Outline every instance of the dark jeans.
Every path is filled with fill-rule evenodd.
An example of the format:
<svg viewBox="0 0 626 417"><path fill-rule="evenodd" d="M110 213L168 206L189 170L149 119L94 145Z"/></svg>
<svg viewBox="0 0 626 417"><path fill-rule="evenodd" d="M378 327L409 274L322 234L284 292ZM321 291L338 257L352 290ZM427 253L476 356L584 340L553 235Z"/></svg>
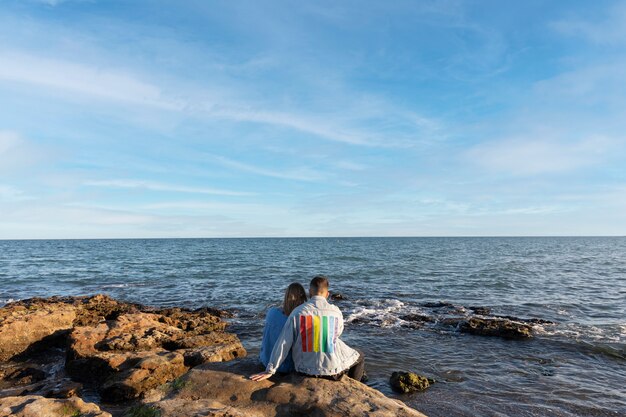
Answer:
<svg viewBox="0 0 626 417"><path fill-rule="evenodd" d="M328 379L338 381L342 376L347 374L350 378L354 379L360 382L363 378L365 374L365 358L364 354L361 350L357 349L355 350L359 353L359 357L355 364L353 364L350 368L339 373L335 375L321 376L302 374L307 376Z"/></svg>

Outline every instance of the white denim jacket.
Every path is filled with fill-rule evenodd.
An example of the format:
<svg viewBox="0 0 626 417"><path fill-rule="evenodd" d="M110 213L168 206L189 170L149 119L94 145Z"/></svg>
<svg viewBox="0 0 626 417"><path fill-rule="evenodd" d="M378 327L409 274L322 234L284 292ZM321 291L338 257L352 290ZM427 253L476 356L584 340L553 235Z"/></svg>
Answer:
<svg viewBox="0 0 626 417"><path fill-rule="evenodd" d="M359 355L357 351L351 348L339 339L344 327L343 316L339 308L329 303L323 296L313 296L309 301L299 306L290 314L274 347L266 370L273 375L291 351L296 371L309 375L322 376L335 375L348 369L357 362Z"/></svg>

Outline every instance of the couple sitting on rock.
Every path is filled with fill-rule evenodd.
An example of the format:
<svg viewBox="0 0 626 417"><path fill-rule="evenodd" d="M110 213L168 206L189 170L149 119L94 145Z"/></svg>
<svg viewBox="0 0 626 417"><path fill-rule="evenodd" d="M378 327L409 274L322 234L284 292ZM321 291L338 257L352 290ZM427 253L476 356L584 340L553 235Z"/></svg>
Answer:
<svg viewBox="0 0 626 417"><path fill-rule="evenodd" d="M344 329L343 316L339 308L329 303L328 279L322 276L316 276L310 283L309 293L311 298L307 301L304 287L297 283L290 284L286 292L282 309L272 307L267 314L260 357L261 361L266 368L265 372L250 376L252 380L259 381L269 378L277 372L282 373L296 372L304 375L338 380L345 374L360 382L364 376L364 353L351 348L339 339Z"/></svg>

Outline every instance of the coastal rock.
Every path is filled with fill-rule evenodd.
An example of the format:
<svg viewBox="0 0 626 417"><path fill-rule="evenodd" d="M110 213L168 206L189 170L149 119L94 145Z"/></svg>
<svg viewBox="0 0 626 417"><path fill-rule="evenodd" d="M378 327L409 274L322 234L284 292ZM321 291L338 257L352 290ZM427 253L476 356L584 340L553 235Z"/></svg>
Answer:
<svg viewBox="0 0 626 417"><path fill-rule="evenodd" d="M189 367L210 361L225 361L247 355L237 336L223 332L226 325L220 318L213 315L206 309L191 311L178 308L171 308L144 312L121 312L113 319L109 319L94 326L79 326L74 328L69 336L66 365L66 369L71 376L79 381L102 384L101 393L104 399L113 402L126 400L139 397L147 390L174 379L184 373Z"/></svg>
<svg viewBox="0 0 626 417"><path fill-rule="evenodd" d="M172 388L168 393L161 390L155 390L146 398L145 406L160 412L162 417L215 416L288 416L307 415L331 417L363 416L392 417L425 417L421 413L408 407L401 402L387 397L378 391L345 376L339 382L318 378L310 378L298 375L276 376L269 380L258 382L250 381L247 376L257 371L254 361L241 360L221 364L206 364L192 369L177 382L178 389Z"/></svg>
<svg viewBox="0 0 626 417"><path fill-rule="evenodd" d="M226 323L218 316L228 316L227 312L206 307L193 311L182 308L157 308L122 302L103 295L84 297L65 297L35 298L12 303L0 309L0 397L20 395L39 395L57 397L65 397L79 393L82 381L99 390L103 398L109 401L119 401L137 398L146 391L176 378L186 372L189 367L212 361L225 361L245 356L246 352L236 335L225 333Z"/></svg>
<svg viewBox="0 0 626 417"><path fill-rule="evenodd" d="M187 367L184 364L184 357L179 353L170 352L166 353L156 353L142 359L133 367L118 375L102 386L101 391L102 400L110 402L118 402L133 399L138 397L143 393L164 383L173 380L187 371Z"/></svg>
<svg viewBox="0 0 626 417"><path fill-rule="evenodd" d="M0 398L0 417L70 417L74 416L89 417L111 417L110 413L102 411L96 404L91 403L87 403L77 397L65 399L52 399L39 396L20 396L18 397L12 397Z"/></svg>
<svg viewBox="0 0 626 417"><path fill-rule="evenodd" d="M458 329L462 332L476 335L487 336L496 336L508 339L526 339L532 337L532 327L528 324L500 318L484 318L472 317L461 322Z"/></svg>
<svg viewBox="0 0 626 417"><path fill-rule="evenodd" d="M396 392L403 393L409 393L417 391L423 391L431 385L431 381L434 382L433 380L416 374L411 372L393 372L390 378L390 385Z"/></svg>
<svg viewBox="0 0 626 417"><path fill-rule="evenodd" d="M127 370L152 353L157 353L180 349L195 348L199 346L215 347L214 352L215 360L228 360L233 357L244 356L245 351L236 336L223 332L225 325L220 319L207 313L196 313L170 309L162 313L138 313L122 314L114 320L109 320L94 327L86 326L76 327L70 332L66 367L69 373L79 379L91 379L104 380L113 373Z"/></svg>
<svg viewBox="0 0 626 417"><path fill-rule="evenodd" d="M342 301L347 300L347 297L340 293L331 293L330 298L331 300L336 301Z"/></svg>
<svg viewBox="0 0 626 417"><path fill-rule="evenodd" d="M479 315L486 316L491 314L491 309L487 307L477 306L469 306L471 307L468 307L474 314Z"/></svg>
<svg viewBox="0 0 626 417"><path fill-rule="evenodd" d="M532 318L526 319L513 316L503 315L497 315L493 317L514 321L527 323L534 324L548 324L552 325L557 324L554 322L549 320L537 318Z"/></svg>
<svg viewBox="0 0 626 417"><path fill-rule="evenodd" d="M423 327L426 323L435 321L433 317L421 314L407 314L399 317L402 321L400 326L413 329L419 329Z"/></svg>
<svg viewBox="0 0 626 417"><path fill-rule="evenodd" d="M21 354L36 344L44 345L49 341L54 344L55 336L59 336L71 328L76 317L76 310L73 306L60 302L40 302L37 298L29 302L19 302L9 304L0 309L0 361L6 361Z"/></svg>

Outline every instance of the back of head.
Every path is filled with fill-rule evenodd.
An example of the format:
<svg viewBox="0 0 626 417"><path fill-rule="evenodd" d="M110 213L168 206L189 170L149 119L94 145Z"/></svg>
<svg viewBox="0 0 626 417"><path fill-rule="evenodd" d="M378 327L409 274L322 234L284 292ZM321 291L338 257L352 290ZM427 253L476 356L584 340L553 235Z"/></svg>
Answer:
<svg viewBox="0 0 626 417"><path fill-rule="evenodd" d="M294 309L298 306L302 304L307 301L306 292L304 288L301 284L297 283L291 283L288 287L285 293L284 301L283 306L283 313L288 317Z"/></svg>
<svg viewBox="0 0 626 417"><path fill-rule="evenodd" d="M329 284L328 279L324 276L319 275L313 278L310 283L310 292L311 296L320 295L326 295L328 292Z"/></svg>

